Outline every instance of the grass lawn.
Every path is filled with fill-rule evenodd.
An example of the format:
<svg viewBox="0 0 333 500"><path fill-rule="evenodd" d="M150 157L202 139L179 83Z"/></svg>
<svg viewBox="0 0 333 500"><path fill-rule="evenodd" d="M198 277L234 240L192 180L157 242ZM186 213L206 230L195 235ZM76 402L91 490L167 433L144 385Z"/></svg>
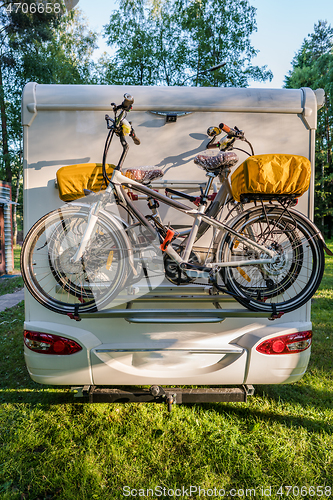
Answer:
<svg viewBox="0 0 333 500"><path fill-rule="evenodd" d="M23 279L19 276L15 277L3 278L0 279L0 296L17 291L23 288ZM17 245L14 248L14 267L13 274L20 274L20 257L21 247Z"/></svg>
<svg viewBox="0 0 333 500"><path fill-rule="evenodd" d="M68 389L41 386L31 381L26 370L22 353L22 327L24 312L22 304L0 314L0 370L1 374L0 441L0 499L21 499L102 500L126 498L124 494L135 494L123 486L137 489L137 497L144 497L142 489L162 487L148 498L175 498L176 488L202 487L201 496L192 492L192 498L218 498L218 490L232 491L229 497L244 498L254 497L261 498L279 499L286 498L333 498L333 439L332 432L333 410L333 306L333 258L328 258L323 282L313 301L312 313L314 337L311 360L308 371L302 380L295 384L283 386L257 386L255 395L249 398L249 403L176 406L170 415L163 405L133 404L116 405L75 403ZM294 490L278 489L281 485L295 486ZM166 487L166 496L161 494Z"/></svg>
<svg viewBox="0 0 333 500"><path fill-rule="evenodd" d="M19 245L15 245L13 250L14 256L14 274L16 274L20 272L20 260L21 248Z"/></svg>

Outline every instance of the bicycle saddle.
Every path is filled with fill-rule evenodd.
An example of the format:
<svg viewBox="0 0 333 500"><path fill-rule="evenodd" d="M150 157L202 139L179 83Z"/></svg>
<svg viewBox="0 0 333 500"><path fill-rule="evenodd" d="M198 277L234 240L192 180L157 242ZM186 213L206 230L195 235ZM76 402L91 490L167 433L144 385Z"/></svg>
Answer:
<svg viewBox="0 0 333 500"><path fill-rule="evenodd" d="M216 172L220 171L225 167L231 167L235 165L238 161L238 157L236 153L230 151L226 152L220 152L216 155L202 154L197 155L194 160L194 163L198 165L207 171L212 172Z"/></svg>
<svg viewBox="0 0 333 500"><path fill-rule="evenodd" d="M130 179L135 180L144 184L148 184L155 179L162 177L164 174L162 170L154 166L144 166L146 167L129 168L123 171L123 174Z"/></svg>

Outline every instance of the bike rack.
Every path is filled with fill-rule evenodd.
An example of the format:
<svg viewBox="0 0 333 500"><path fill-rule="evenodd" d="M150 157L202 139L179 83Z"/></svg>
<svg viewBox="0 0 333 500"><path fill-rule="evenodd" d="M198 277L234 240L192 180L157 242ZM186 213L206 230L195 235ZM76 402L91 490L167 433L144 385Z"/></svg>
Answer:
<svg viewBox="0 0 333 500"><path fill-rule="evenodd" d="M192 190L197 189L204 188L206 184L206 181L202 181L180 180L163 180L159 179L151 182L151 187L154 189L163 189L167 188L180 189ZM215 182L213 182L210 189L213 189L213 193L219 191Z"/></svg>
<svg viewBox="0 0 333 500"><path fill-rule="evenodd" d="M129 300L125 309L121 308L107 309L94 312L84 312L68 316L77 320L92 318L96 319L111 318L122 318L131 323L165 323L169 324L180 323L218 323L223 321L227 318L271 318L273 313L265 312L257 312L244 309L221 308L220 302L234 302L228 295L210 295L206 292L212 291L213 287L186 287L183 294L176 293L171 289L156 288L154 291L136 299ZM149 308L133 308L133 303L169 303L176 302L177 304L190 302L191 303L203 302L213 304L214 308L199 309L191 308L175 308L171 309Z"/></svg>

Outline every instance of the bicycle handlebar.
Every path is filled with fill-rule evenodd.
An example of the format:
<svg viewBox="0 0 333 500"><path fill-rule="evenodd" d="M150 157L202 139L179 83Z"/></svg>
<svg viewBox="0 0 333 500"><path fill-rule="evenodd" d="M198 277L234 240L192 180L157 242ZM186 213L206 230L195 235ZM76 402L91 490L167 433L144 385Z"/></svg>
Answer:
<svg viewBox="0 0 333 500"><path fill-rule="evenodd" d="M140 140L137 136L130 122L126 121L127 112L131 111L134 100L132 95L128 93L125 93L123 102L119 105L112 103L114 114L114 119L111 119L108 115L104 115L107 122L107 129L113 129L119 137L121 133L123 136L128 135L131 137L135 145L140 145ZM120 111L118 115L118 111Z"/></svg>
<svg viewBox="0 0 333 500"><path fill-rule="evenodd" d="M125 93L123 102L119 105L118 106L114 103L112 101L111 106L112 106L115 113L120 110L121 110L124 112L129 112L131 109L134 102L134 99L132 95L128 93Z"/></svg>
<svg viewBox="0 0 333 500"><path fill-rule="evenodd" d="M244 138L244 132L238 129L237 127L233 128L230 127L223 123L220 123L219 126L220 129L227 133L229 137L234 137L240 139Z"/></svg>
<svg viewBox="0 0 333 500"><path fill-rule="evenodd" d="M251 150L251 154L254 155L254 151L251 143L246 139L243 131L236 126L232 128L227 125L221 122L218 127L214 126L209 127L207 131L207 135L212 138L209 142L206 147L207 149L218 148L222 151L225 151L233 149L238 149L250 155L250 153L239 148L236 148L233 146L235 141L238 140L244 141L250 146ZM217 137L223 130L227 135L222 138L219 142L215 142Z"/></svg>
<svg viewBox="0 0 333 500"><path fill-rule="evenodd" d="M124 95L124 99L121 105L120 104L121 109L123 109L126 111L130 111L131 108L134 102L134 100L133 96L128 93L125 93Z"/></svg>

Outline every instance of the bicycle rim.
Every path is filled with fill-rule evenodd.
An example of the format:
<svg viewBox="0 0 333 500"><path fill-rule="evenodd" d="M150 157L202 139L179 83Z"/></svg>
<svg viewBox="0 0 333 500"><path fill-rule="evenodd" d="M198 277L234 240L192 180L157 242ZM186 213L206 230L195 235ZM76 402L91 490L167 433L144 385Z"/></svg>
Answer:
<svg viewBox="0 0 333 500"><path fill-rule="evenodd" d="M37 301L47 308L57 313L66 314L76 311L85 312L95 311L103 307L119 294L126 281L128 270L127 260L128 256L129 243L118 224L102 213L100 213L93 235L82 258L75 264L71 260L76 251L84 233L89 212L86 208L67 206L48 214L39 220L31 229L27 235L22 248L21 259L22 276L29 291Z"/></svg>
<svg viewBox="0 0 333 500"><path fill-rule="evenodd" d="M300 307L310 299L317 289L321 281L324 269L324 256L322 246L310 225L295 212L286 211L278 207L273 206L246 211L231 224L232 228L267 248L275 250L279 256L275 264L265 264L237 266L221 269L221 276L229 291L236 294L235 298L243 305L252 310L272 312L290 312ZM264 257L236 237L227 234L220 247L219 258L223 261L252 260Z"/></svg>

